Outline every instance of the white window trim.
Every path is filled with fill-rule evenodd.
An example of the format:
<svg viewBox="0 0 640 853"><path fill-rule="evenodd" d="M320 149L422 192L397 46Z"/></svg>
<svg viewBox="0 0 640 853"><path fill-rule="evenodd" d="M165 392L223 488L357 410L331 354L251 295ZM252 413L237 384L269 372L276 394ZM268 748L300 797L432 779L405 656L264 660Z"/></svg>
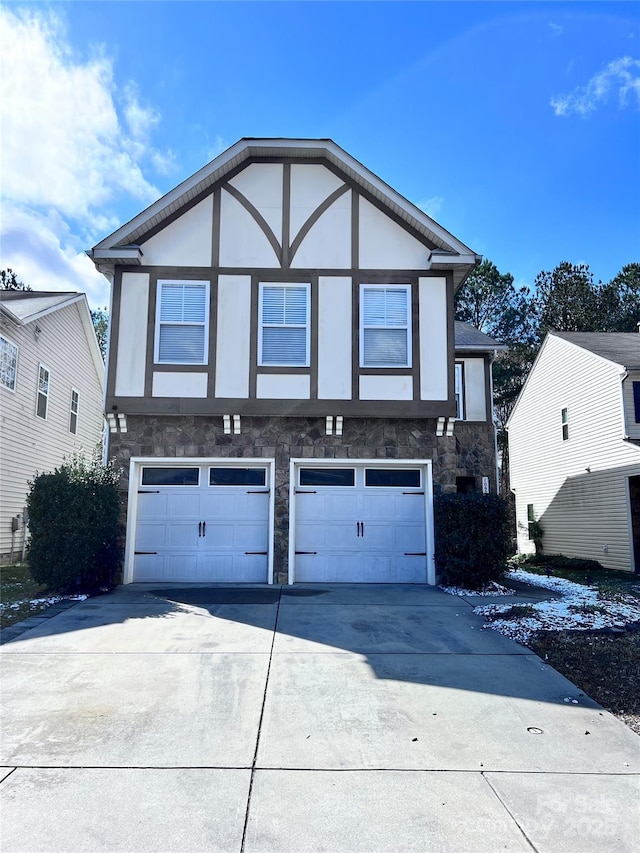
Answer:
<svg viewBox="0 0 640 853"><path fill-rule="evenodd" d="M462 363L455 363L454 398L457 394L457 407L456 418L459 420L464 420L464 372Z"/></svg>
<svg viewBox="0 0 640 853"><path fill-rule="evenodd" d="M376 368L401 369L412 368L412 288L410 284L396 284L392 283L376 284L360 283L359 316L359 368ZM365 364L364 359L364 291L373 289L382 290L388 289L405 290L407 294L407 307L406 326L369 326L366 328L399 329L405 328L407 333L407 364Z"/></svg>
<svg viewBox="0 0 640 853"><path fill-rule="evenodd" d="M561 434L563 442L569 440L569 422L568 407L563 407L561 410ZM564 436L566 431L566 437Z"/></svg>
<svg viewBox="0 0 640 853"><path fill-rule="evenodd" d="M306 368L310 367L311 286L309 282L289 282L268 281L259 283L258 308L258 367L279 367ZM284 288L305 287L306 297L305 352L305 361L304 365L282 362L278 364L265 364L262 355L263 333L263 294L265 287L279 287ZM301 324L269 324L269 327L278 328L302 328Z"/></svg>
<svg viewBox="0 0 640 853"><path fill-rule="evenodd" d="M159 279L157 283L156 296L156 309L154 343L154 364L164 364L207 365L209 360L209 327L210 305L210 282L205 280L177 279ZM203 359L199 361L185 362L161 361L159 355L160 338L161 292L164 284L181 285L200 285L205 287L205 318L204 323L197 323L192 321L186 322L163 321L162 325L184 326L204 325L204 346Z"/></svg>
<svg viewBox="0 0 640 853"><path fill-rule="evenodd" d="M0 387L12 393L16 393L17 385L18 366L19 354L19 347L3 334L0 337L8 344L15 349L15 367L14 384L13 388L0 382Z"/></svg>
<svg viewBox="0 0 640 853"><path fill-rule="evenodd" d="M48 420L49 408L49 401L51 389L51 371L44 364L39 363L38 367L36 391L36 400L35 413L37 418L41 420ZM46 394L40 391L40 371L42 370L46 371L48 376L47 383L47 390ZM41 392L46 399L45 414L44 419L38 414L38 403Z"/></svg>
<svg viewBox="0 0 640 853"><path fill-rule="evenodd" d="M69 414L69 433L73 435L77 435L78 433L79 420L80 402L80 393L77 389L72 387L71 392ZM76 428L74 432L71 428L72 416L75 414L76 420ZM75 413L73 410L73 396L75 392L77 399L77 406Z"/></svg>

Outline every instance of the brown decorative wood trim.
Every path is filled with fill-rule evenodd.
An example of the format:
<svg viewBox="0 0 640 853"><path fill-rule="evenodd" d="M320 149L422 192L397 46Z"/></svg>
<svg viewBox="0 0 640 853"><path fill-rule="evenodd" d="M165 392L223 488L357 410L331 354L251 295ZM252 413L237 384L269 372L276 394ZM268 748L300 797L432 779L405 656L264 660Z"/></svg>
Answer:
<svg viewBox="0 0 640 853"><path fill-rule="evenodd" d="M112 305L112 312L110 328L109 355L109 363L107 373L106 395L110 396L115 394L116 371L119 339L120 316L121 304L122 272L118 270L114 274Z"/></svg>
<svg viewBox="0 0 640 853"><path fill-rule="evenodd" d="M292 244L289 252L290 258L289 263L292 263L295 256L302 242L309 232L319 219L329 208L336 200L346 193L349 189L348 185L344 184L327 197L312 213L303 224Z"/></svg>
<svg viewBox="0 0 640 853"><path fill-rule="evenodd" d="M457 359L455 361L455 365L460 365L462 369L462 416L461 420L466 422L466 385L465 366L464 361ZM454 368L454 401L455 399L455 367Z"/></svg>
<svg viewBox="0 0 640 853"><path fill-rule="evenodd" d="M119 411L131 415L198 415L215 416L232 413L249 417L282 416L308 416L321 417L339 412L346 418L366 417L385 418L422 418L455 417L455 405L448 401L373 401L321 400L221 398L152 398L108 397L107 402L107 412L116 404Z"/></svg>
<svg viewBox="0 0 640 853"><path fill-rule="evenodd" d="M183 363L171 364L163 363L161 364L153 364L152 369L152 373L208 373L209 371L208 365L196 364L181 364Z"/></svg>
<svg viewBox="0 0 640 853"><path fill-rule="evenodd" d="M250 332L250 351L249 374L249 398L254 401L257 396L257 363L258 345L259 289L260 277L254 274L251 278L251 302L250 321L251 325Z"/></svg>
<svg viewBox="0 0 640 853"><path fill-rule="evenodd" d="M453 273L450 271L445 271L447 304L448 331L447 335L448 347L448 398L453 407L455 417L455 385L454 366L456 354L455 351L455 333L454 318L455 314Z"/></svg>
<svg viewBox="0 0 640 853"><path fill-rule="evenodd" d="M370 368L359 368L359 375L362 376L366 375L377 376L395 375L396 376L405 376L412 375L414 372L413 368Z"/></svg>
<svg viewBox="0 0 640 853"><path fill-rule="evenodd" d="M359 345L360 339L360 327L359 323L360 307L360 281L358 275L353 275L352 278L352 376L352 385L351 398L353 402L359 400L359 380L360 370L359 363L360 349Z"/></svg>
<svg viewBox="0 0 640 853"><path fill-rule="evenodd" d="M302 367L298 366L257 366L257 375L269 374L276 375L285 375L289 374L302 375L309 375L311 368L306 366Z"/></svg>
<svg viewBox="0 0 640 853"><path fill-rule="evenodd" d="M117 270L121 272L146 273L156 273L158 278L199 279L207 279L214 275L257 275L261 281L275 280L308 281L312 275L335 277L359 276L363 283L411 283L419 277L426 278L431 277L442 278L447 275L447 271L439 270L407 269L390 270L346 268L297 268L293 270L279 269L275 267L260 268L252 267L201 267L191 266L187 267L140 265L117 265Z"/></svg>
<svg viewBox="0 0 640 853"><path fill-rule="evenodd" d="M282 248L271 228L264 218L253 204L238 190L232 184L226 183L223 188L238 201L247 211L252 217L266 236L274 251L280 265L282 267L283 255Z"/></svg>
<svg viewBox="0 0 640 853"><path fill-rule="evenodd" d="M291 201L291 163L283 163L283 170L282 210L282 245L281 266L286 269L290 267L292 255L290 248L290 223Z"/></svg>
<svg viewBox="0 0 640 853"><path fill-rule="evenodd" d="M485 392L485 418L487 422L493 422L493 404L491 392L491 383L490 379L492 372L492 364L490 356L485 355L483 362L484 364Z"/></svg>

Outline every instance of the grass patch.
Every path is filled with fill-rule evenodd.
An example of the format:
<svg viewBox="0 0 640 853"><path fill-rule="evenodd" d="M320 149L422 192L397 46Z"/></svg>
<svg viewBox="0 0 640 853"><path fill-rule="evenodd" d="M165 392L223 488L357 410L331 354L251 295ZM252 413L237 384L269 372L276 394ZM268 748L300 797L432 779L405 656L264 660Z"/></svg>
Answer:
<svg viewBox="0 0 640 853"><path fill-rule="evenodd" d="M567 635L551 632L540 634L528 644L535 652L592 698L621 719L640 735L640 632L628 633L619 637L602 635L595 636Z"/></svg>
<svg viewBox="0 0 640 853"><path fill-rule="evenodd" d="M45 585L37 583L32 579L27 562L0 567L0 628L5 628L47 609L49 602L39 602L36 600L47 597L53 597L54 593L50 593Z"/></svg>
<svg viewBox="0 0 640 853"><path fill-rule="evenodd" d="M484 614L485 618L489 621L504 620L515 620L531 616L535 611L534 606L527 604L515 604L505 610L497 612L488 612Z"/></svg>

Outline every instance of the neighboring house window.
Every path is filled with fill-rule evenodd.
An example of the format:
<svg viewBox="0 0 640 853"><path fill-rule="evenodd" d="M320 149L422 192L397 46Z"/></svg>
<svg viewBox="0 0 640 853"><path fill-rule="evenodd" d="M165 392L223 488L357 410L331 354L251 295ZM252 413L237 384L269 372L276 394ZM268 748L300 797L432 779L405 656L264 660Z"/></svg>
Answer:
<svg viewBox="0 0 640 853"><path fill-rule="evenodd" d="M532 525L535 521L534 508L534 504L527 504L527 512L528 532L528 536L529 540L533 540L532 529Z"/></svg>
<svg viewBox="0 0 640 853"><path fill-rule="evenodd" d="M640 423L640 381L633 381L632 385L634 406L635 420L636 423Z"/></svg>
<svg viewBox="0 0 640 853"><path fill-rule="evenodd" d="M282 366L305 367L310 365L310 288L309 283L279 284L261 283L259 293L259 327L258 332L259 366Z"/></svg>
<svg viewBox="0 0 640 853"><path fill-rule="evenodd" d="M209 283L204 281L174 281L160 280L158 284L156 326L155 359L156 363L182 364L207 364Z"/></svg>
<svg viewBox="0 0 640 853"><path fill-rule="evenodd" d="M464 417L463 396L463 364L455 364L455 389L456 411L456 418L461 421Z"/></svg>
<svg viewBox="0 0 640 853"><path fill-rule="evenodd" d="M411 289L409 285L360 285L360 367L411 367Z"/></svg>
<svg viewBox="0 0 640 853"><path fill-rule="evenodd" d="M562 437L563 441L568 440L569 436L568 412L567 408L563 408L561 412L562 432Z"/></svg>
<svg viewBox="0 0 640 853"><path fill-rule="evenodd" d="M37 397L36 414L38 418L46 419L47 417L50 380L50 371L40 363L38 373L38 382Z"/></svg>
<svg viewBox="0 0 640 853"><path fill-rule="evenodd" d="M69 432L73 434L77 434L78 428L79 395L79 392L72 388L71 394Z"/></svg>
<svg viewBox="0 0 640 853"><path fill-rule="evenodd" d="M0 385L12 391L16 390L18 347L0 335Z"/></svg>

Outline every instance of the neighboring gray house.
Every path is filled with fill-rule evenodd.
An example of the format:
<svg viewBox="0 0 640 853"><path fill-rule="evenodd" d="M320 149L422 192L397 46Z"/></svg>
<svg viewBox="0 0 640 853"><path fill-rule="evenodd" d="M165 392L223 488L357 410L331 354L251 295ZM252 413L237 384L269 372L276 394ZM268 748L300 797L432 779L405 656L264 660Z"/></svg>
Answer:
<svg viewBox="0 0 640 853"><path fill-rule="evenodd" d="M0 557L4 560L21 553L24 533L23 516L29 480L38 472L51 471L61 463L64 457L81 450L92 453L103 436L103 384L104 368L85 295L80 293L21 291L0 291Z"/></svg>
<svg viewBox="0 0 640 853"><path fill-rule="evenodd" d="M124 491L127 530L124 581L219 581L272 582L321 581L434 583L432 500L434 489L496 490L495 436L491 402L491 365L497 342L461 323L454 328L454 296L480 257L329 140L243 139L88 252L113 285L106 413L110 426L109 453L126 467Z"/></svg>
<svg viewBox="0 0 640 853"><path fill-rule="evenodd" d="M543 529L543 551L596 560L607 568L631 571L640 567L640 335L633 333L551 333L547 336L507 424L509 439L511 486L515 493L519 552L528 554L535 550L527 532L530 521L539 521Z"/></svg>

